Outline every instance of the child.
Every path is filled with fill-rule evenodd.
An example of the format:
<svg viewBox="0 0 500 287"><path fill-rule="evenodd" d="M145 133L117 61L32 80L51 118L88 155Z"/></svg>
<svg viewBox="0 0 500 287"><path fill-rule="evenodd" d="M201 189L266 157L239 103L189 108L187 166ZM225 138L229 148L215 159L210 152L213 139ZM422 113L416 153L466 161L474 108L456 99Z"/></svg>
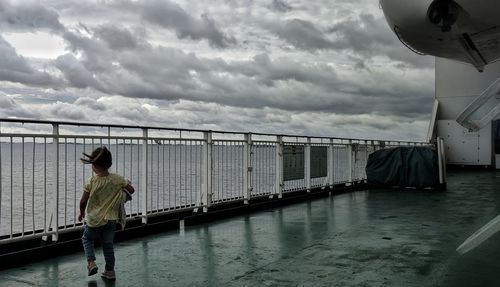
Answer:
<svg viewBox="0 0 500 287"><path fill-rule="evenodd" d="M83 154L86 158L80 159L84 163L92 164L92 168L95 174L86 184L80 202L80 214L78 218L79 221L85 220L84 232L82 238L83 245L88 263L88 277L97 273L98 268L95 262L94 245L94 240L100 238L102 244L105 261L105 270L101 276L106 279L112 280L116 279L114 268L115 262L113 243L117 220L119 219L119 210L122 203L124 194L122 191L123 188L131 194L135 191L126 179L119 175L107 172L112 164L112 156L110 151L105 147L99 147L93 151L91 155Z"/></svg>

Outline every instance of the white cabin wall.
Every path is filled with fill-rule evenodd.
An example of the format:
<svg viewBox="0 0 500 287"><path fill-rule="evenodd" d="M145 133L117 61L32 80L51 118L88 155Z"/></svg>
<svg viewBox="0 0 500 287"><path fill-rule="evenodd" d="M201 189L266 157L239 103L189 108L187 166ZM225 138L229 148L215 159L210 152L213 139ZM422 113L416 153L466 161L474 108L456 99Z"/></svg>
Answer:
<svg viewBox="0 0 500 287"><path fill-rule="evenodd" d="M437 127L437 135L444 138L448 164L471 165L494 165L492 126L491 123L478 132L472 133L455 122L456 117L477 97L500 76L500 62L486 66L484 72L480 73L472 66L464 64L454 61L440 58L436 58L436 87L435 91L439 106L436 123Z"/></svg>

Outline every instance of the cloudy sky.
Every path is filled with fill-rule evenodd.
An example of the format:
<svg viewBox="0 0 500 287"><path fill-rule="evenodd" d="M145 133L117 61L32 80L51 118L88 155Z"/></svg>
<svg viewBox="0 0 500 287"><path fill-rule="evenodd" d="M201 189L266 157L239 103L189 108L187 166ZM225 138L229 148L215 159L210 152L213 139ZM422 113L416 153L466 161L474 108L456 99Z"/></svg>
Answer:
<svg viewBox="0 0 500 287"><path fill-rule="evenodd" d="M198 1L176 0L95 0L89 1L49 0L45 1L0 0L0 118L8 117L139 125L347 137L413 140L424 140L432 108L434 93L434 58L415 55L401 45L387 25L376 0L216 0Z"/></svg>

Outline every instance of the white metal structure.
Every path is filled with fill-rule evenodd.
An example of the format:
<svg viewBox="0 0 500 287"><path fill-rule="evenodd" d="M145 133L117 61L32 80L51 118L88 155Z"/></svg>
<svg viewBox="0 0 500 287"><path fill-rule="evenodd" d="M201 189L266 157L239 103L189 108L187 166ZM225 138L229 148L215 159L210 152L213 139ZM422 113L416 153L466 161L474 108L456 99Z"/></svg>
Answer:
<svg viewBox="0 0 500 287"><path fill-rule="evenodd" d="M214 204L231 201L249 202L254 197L281 197L284 193L362 181L366 179L365 166L369 154L381 146L401 146L428 145L425 143L300 136L178 129L150 127L4 119L0 119L0 244L47 236L56 241L59 234L81 228L81 223L77 222L79 200L84 182L92 175L91 167L80 163L79 159L84 151L89 153L98 146L105 145L112 151L113 165L110 171L119 173L130 179L136 188L133 201L126 205L128 218L141 218L144 223L152 216L183 210L207 210ZM310 152L313 147L327 148L327 172L324 177L311 178L311 161L305 160L305 171L301 179L283 180L283 150L286 145L304 147L304 159L310 158Z"/></svg>
<svg viewBox="0 0 500 287"><path fill-rule="evenodd" d="M479 73L471 66L447 59L436 58L436 103L433 118L435 118L434 134L444 139L448 163L462 165L494 165L495 158L494 145L496 134L496 120L499 116L494 112L499 103L499 92L492 92L498 85L494 84L500 75L500 63L493 63L483 73ZM461 126L457 121L457 118L465 126ZM488 95L487 99L484 95Z"/></svg>
<svg viewBox="0 0 500 287"><path fill-rule="evenodd" d="M485 66L500 59L500 18L497 13L500 9L500 1L494 0L380 0L380 4L390 27L405 46L418 53L451 59L471 64L479 71L483 71Z"/></svg>
<svg viewBox="0 0 500 287"><path fill-rule="evenodd" d="M457 122L464 127L468 128L471 131L478 131L491 123L500 113L500 77L489 86L473 101L457 116Z"/></svg>

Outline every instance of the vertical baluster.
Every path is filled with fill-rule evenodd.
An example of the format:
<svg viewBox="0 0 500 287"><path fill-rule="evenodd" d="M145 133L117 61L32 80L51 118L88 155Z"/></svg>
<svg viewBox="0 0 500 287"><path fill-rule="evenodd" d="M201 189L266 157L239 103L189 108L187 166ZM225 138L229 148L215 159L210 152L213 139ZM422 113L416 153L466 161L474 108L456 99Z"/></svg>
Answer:
<svg viewBox="0 0 500 287"><path fill-rule="evenodd" d="M65 138L64 141L64 152L65 156L64 171L64 183L65 187L64 194L64 228L68 227L67 226L67 194L68 186L67 182L68 180L67 167L68 163L67 150L67 138Z"/></svg>
<svg viewBox="0 0 500 287"><path fill-rule="evenodd" d="M352 140L349 140L348 152L349 160L349 167L348 172L349 170L348 180L351 185L354 179L353 169L356 163L354 146L353 145Z"/></svg>
<svg viewBox="0 0 500 287"><path fill-rule="evenodd" d="M26 210L25 201L25 139L26 138L22 137L21 160L22 159L21 167L21 171L22 183L21 181L22 187L22 225L21 223L22 228L21 232L21 236L24 236L25 230L25 214Z"/></svg>
<svg viewBox="0 0 500 287"><path fill-rule="evenodd" d="M11 135L10 140L10 238L14 237L13 236L13 208L14 210L13 201L13 179L14 181L13 172L13 138Z"/></svg>
<svg viewBox="0 0 500 287"><path fill-rule="evenodd" d="M252 141L252 137L250 133L244 135L243 156L242 168L243 174L243 187L245 202L245 204L248 204L251 197L251 161L251 153Z"/></svg>
<svg viewBox="0 0 500 287"><path fill-rule="evenodd" d="M123 149L122 162L122 173L121 175L126 178L126 140L124 137L121 141Z"/></svg>
<svg viewBox="0 0 500 287"><path fill-rule="evenodd" d="M136 184L134 183L133 182L133 141L131 138L129 141L129 147L130 151L129 153L130 157L129 174L129 179L134 186ZM128 206L129 211L129 215L133 214L132 213L132 203L129 203Z"/></svg>
<svg viewBox="0 0 500 287"><path fill-rule="evenodd" d="M223 200L227 197L226 196L228 188L227 184L228 180L228 170L229 168L228 163L229 155L228 150L229 152L228 146L229 142L222 142L223 147L222 152L224 159L222 162L222 175L224 176L224 180L222 180L222 193L220 198Z"/></svg>
<svg viewBox="0 0 500 287"><path fill-rule="evenodd" d="M35 146L36 148L36 141L34 136L33 139L33 145L32 152L33 156L32 165L32 194L31 198L32 210L31 209L32 215L32 231L34 235L36 230L35 223L35 199L34 201L35 195L35 169L36 155L36 151ZM0 161L0 167L1 165L1 159ZM1 176L0 178L0 183L1 181ZM0 202L1 204L1 200L0 198ZM1 154L1 149L0 152Z"/></svg>
<svg viewBox="0 0 500 287"><path fill-rule="evenodd" d="M276 151L276 174L275 189L275 193L279 195L277 196L282 199L283 184L282 186L283 180L282 162L283 156L283 141L282 136L277 136L277 141L276 146L277 144Z"/></svg>
<svg viewBox="0 0 500 287"><path fill-rule="evenodd" d="M82 168L82 190L83 192L83 188L85 185L87 180L85 176L86 176L85 173L85 165L83 165ZM86 152L86 139L84 138L82 138L83 145L82 146L82 152Z"/></svg>
<svg viewBox="0 0 500 287"><path fill-rule="evenodd" d="M257 170L258 172L256 173L257 177L257 185L259 193L262 193L262 181L263 179L262 175L263 171L262 166L263 168L262 161L262 145L260 142L259 145L256 146L256 162Z"/></svg>
<svg viewBox="0 0 500 287"><path fill-rule="evenodd" d="M115 168L115 172L118 173L119 171L119 145L118 138L115 138L115 157L114 155L115 161L115 165L114 163ZM111 151L111 148L110 149Z"/></svg>
<svg viewBox="0 0 500 287"><path fill-rule="evenodd" d="M238 179L239 178L235 176L235 161L236 157L235 154L237 143L238 142L231 142L230 157L231 158L230 163L230 171L231 177L230 181L231 185L231 193L235 195L230 197L239 197L242 195L238 193L238 189L236 188L236 184Z"/></svg>
<svg viewBox="0 0 500 287"><path fill-rule="evenodd" d="M221 200L223 197L224 190L225 184L224 177L225 171L224 173L225 167L224 157L225 147L225 143L223 140L221 143L221 152L220 150L221 158L221 169L219 172L219 173L221 180L221 187L220 187L218 199Z"/></svg>
<svg viewBox="0 0 500 287"><path fill-rule="evenodd" d="M210 193L212 189L212 166L213 168L212 152L211 148L212 144L212 132L204 132L204 139L202 148L201 161L201 176L202 174L201 183L201 188L202 190L198 197L197 203L197 207L203 206L203 211L207 212L211 202L210 197Z"/></svg>
<svg viewBox="0 0 500 287"><path fill-rule="evenodd" d="M74 176L73 175L74 181L74 193L73 212L73 222L74 222L73 226L76 226L77 222L77 217L76 213L77 209L77 196L79 193L79 191L77 189L77 139L76 136L73 140L74 150L73 160L74 164L74 172L73 170Z"/></svg>
<svg viewBox="0 0 500 287"><path fill-rule="evenodd" d="M142 206L141 207L142 223L145 224L147 223L147 184L148 170L147 172L148 164L147 158L148 150L147 143L148 145L148 132L147 128L143 128L142 151L142 165L141 163L142 172L140 181L141 201Z"/></svg>
<svg viewBox="0 0 500 287"><path fill-rule="evenodd" d="M267 152L266 154L267 162L268 164L266 173L267 175L266 189L263 191L267 193L273 193L271 192L272 184L272 179L275 177L273 176L274 170L274 166L272 154L273 154L273 147L274 146L269 143L265 143Z"/></svg>
<svg viewBox="0 0 500 287"><path fill-rule="evenodd" d="M51 209L56 213L52 216L53 220L53 224L52 227L55 232L52 236L52 240L55 242L58 241L59 229L59 196L60 192L59 175L59 168L60 164L59 159L59 124L53 124L53 143L55 150L54 152L55 156L54 168L55 172L55 194L53 197L55 208Z"/></svg>
<svg viewBox="0 0 500 287"><path fill-rule="evenodd" d="M332 189L334 184L334 167L333 152L334 148L333 143L333 139L330 138L329 141L327 156L327 175L328 179L327 180L329 188Z"/></svg>
<svg viewBox="0 0 500 287"><path fill-rule="evenodd" d="M229 141L225 144L227 145L226 154L227 154L226 159L226 189L224 194L224 198L227 200L232 197L233 197L232 182L231 161L231 152L233 141Z"/></svg>

